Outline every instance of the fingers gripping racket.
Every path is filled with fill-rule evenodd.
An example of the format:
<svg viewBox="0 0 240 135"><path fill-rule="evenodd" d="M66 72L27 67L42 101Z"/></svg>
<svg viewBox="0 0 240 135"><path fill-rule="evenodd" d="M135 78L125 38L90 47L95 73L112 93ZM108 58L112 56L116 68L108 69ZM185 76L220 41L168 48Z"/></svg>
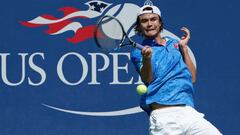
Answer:
<svg viewBox="0 0 240 135"><path fill-rule="evenodd" d="M116 18L112 16L108 15L106 15L101 18L97 24L97 26L94 32L94 38L96 43L98 47L106 51L116 51L121 48L126 46L130 46L135 47L141 50L143 47L143 46L135 42L130 38L128 36L124 29L124 28L121 22Z"/></svg>

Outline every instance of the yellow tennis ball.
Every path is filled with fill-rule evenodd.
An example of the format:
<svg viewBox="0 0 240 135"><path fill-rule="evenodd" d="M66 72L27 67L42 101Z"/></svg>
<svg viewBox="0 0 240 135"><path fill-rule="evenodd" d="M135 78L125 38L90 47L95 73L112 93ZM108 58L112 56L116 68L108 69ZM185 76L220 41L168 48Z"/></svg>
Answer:
<svg viewBox="0 0 240 135"><path fill-rule="evenodd" d="M141 84L142 85L138 85L136 88L137 93L140 95L142 95L146 93L147 91L147 87L145 85Z"/></svg>

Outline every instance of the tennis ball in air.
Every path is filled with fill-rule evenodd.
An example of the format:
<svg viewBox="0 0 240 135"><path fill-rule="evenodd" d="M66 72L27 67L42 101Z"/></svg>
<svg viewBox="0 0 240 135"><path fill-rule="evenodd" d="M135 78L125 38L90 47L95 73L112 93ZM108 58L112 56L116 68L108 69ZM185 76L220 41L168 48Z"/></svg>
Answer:
<svg viewBox="0 0 240 135"><path fill-rule="evenodd" d="M147 87L145 85L141 84L142 85L138 85L136 88L137 93L140 95L142 95L146 93L147 91Z"/></svg>

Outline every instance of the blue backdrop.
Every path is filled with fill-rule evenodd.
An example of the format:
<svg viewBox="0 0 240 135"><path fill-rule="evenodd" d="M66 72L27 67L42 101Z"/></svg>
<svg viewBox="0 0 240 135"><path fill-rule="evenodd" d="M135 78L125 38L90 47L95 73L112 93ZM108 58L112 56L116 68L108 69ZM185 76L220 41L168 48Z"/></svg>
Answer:
<svg viewBox="0 0 240 135"><path fill-rule="evenodd" d="M146 135L148 131L148 116L138 108L139 95L135 93L135 88L139 83L139 78L129 59L129 49L124 49L110 54L102 52L97 48L92 37L91 33L98 19L105 14L123 15L127 17L134 14L138 6L142 6L145 1L128 0L111 1L71 0L53 0L49 1L35 0L16 1L2 0L0 11L0 27L1 31L0 38L0 108L0 135L7 135L97 135L126 135ZM194 54L197 65L197 81L194 86L196 90L195 101L197 110L204 113L207 119L213 123L223 134L230 135L238 134L238 123L240 119L239 104L239 67L240 63L238 51L240 47L237 39L239 27L239 2L231 0L227 2L222 0L201 1L183 0L185 1L173 0L169 1L151 0L154 4L160 7L166 29L177 35L181 35L180 28L186 25L191 31L191 39L189 45ZM126 24L130 33L132 21L127 19Z"/></svg>

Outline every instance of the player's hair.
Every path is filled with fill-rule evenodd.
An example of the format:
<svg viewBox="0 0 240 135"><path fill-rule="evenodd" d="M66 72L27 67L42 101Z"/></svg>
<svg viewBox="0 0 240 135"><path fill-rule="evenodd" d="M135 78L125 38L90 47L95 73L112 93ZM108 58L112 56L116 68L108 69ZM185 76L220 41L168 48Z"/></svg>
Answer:
<svg viewBox="0 0 240 135"><path fill-rule="evenodd" d="M134 28L136 33L143 36L143 34L140 27L140 18L138 15L136 22L135 23L135 27ZM159 33L160 32L163 30L164 26L164 24L161 17L159 15L159 22L161 25ZM150 8L145 8L147 9L143 9L146 10L153 10Z"/></svg>

